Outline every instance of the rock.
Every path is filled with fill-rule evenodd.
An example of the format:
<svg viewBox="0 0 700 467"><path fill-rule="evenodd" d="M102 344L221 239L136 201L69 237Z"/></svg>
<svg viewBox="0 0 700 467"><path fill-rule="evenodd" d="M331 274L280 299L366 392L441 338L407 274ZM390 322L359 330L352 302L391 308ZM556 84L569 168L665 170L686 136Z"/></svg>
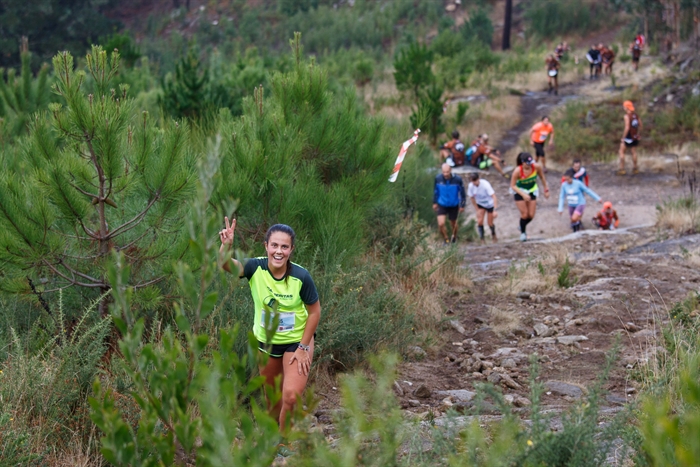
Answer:
<svg viewBox="0 0 700 467"><path fill-rule="evenodd" d="M480 316L475 316L474 318L474 322L475 322L478 324L486 324L488 323L488 319L484 317Z"/></svg>
<svg viewBox="0 0 700 467"><path fill-rule="evenodd" d="M501 366L504 368L512 369L517 367L517 364L515 360L511 358L506 358L501 362Z"/></svg>
<svg viewBox="0 0 700 467"><path fill-rule="evenodd" d="M580 318L570 320L565 323L565 328L569 328L582 325L585 324L585 320Z"/></svg>
<svg viewBox="0 0 700 467"><path fill-rule="evenodd" d="M643 329L633 334L633 337L642 337L644 338L655 337L655 331L651 329Z"/></svg>
<svg viewBox="0 0 700 467"><path fill-rule="evenodd" d="M666 97L666 101L668 102L672 102L675 97L673 94L669 93Z"/></svg>
<svg viewBox="0 0 700 467"><path fill-rule="evenodd" d="M419 407L421 404L418 400L410 399L408 401L409 406L414 407Z"/></svg>
<svg viewBox="0 0 700 467"><path fill-rule="evenodd" d="M530 300L533 296L534 294L530 293L532 292L525 291L521 291L516 294L516 297L522 299L526 300Z"/></svg>
<svg viewBox="0 0 700 467"><path fill-rule="evenodd" d="M513 405L515 397L514 396L510 394L507 394L503 396L505 402L509 404L509 405Z"/></svg>
<svg viewBox="0 0 700 467"><path fill-rule="evenodd" d="M477 372L475 372L470 376L474 379L480 381L482 381L486 379L486 377L483 373Z"/></svg>
<svg viewBox="0 0 700 467"><path fill-rule="evenodd" d="M521 389L521 385L514 381L512 377L507 374L503 373L501 375L500 373L501 379L501 383L508 387L508 388L515 389Z"/></svg>
<svg viewBox="0 0 700 467"><path fill-rule="evenodd" d="M452 407L454 404L451 397L444 398L441 402L443 410L446 410Z"/></svg>
<svg viewBox="0 0 700 467"><path fill-rule="evenodd" d="M431 391L425 384L421 384L414 390L413 395L419 398L423 398L423 399L431 397Z"/></svg>
<svg viewBox="0 0 700 467"><path fill-rule="evenodd" d="M526 338L530 337L531 333L528 328L520 327L513 330L513 334L518 337L521 337Z"/></svg>
<svg viewBox="0 0 700 467"><path fill-rule="evenodd" d="M464 327L456 320L450 320L449 323L452 328L461 334L465 335L466 331Z"/></svg>
<svg viewBox="0 0 700 467"><path fill-rule="evenodd" d="M624 329L630 332L635 333L641 330L641 328L632 322L628 322L623 325Z"/></svg>
<svg viewBox="0 0 700 467"><path fill-rule="evenodd" d="M416 345L412 346L407 347L407 354L409 358L417 360L421 360L427 357L427 353L419 346L414 346Z"/></svg>
<svg viewBox="0 0 700 467"><path fill-rule="evenodd" d="M516 395L515 394L513 405L516 407L527 407L531 405L531 404L530 400L522 396Z"/></svg>
<svg viewBox="0 0 700 467"><path fill-rule="evenodd" d="M548 345L552 345L556 343L557 342L557 338L551 337L546 337L544 338L540 338L534 339L531 341L535 344Z"/></svg>
<svg viewBox="0 0 700 467"><path fill-rule="evenodd" d="M551 380L544 383L545 388L552 393L562 396L566 396L571 397L577 399L583 396L583 389L576 385L571 384L558 381Z"/></svg>
<svg viewBox="0 0 700 467"><path fill-rule="evenodd" d="M462 389L458 390L435 391L435 395L440 396L446 396L450 398L454 401L465 402L470 402L476 395L476 393L467 390Z"/></svg>
<svg viewBox="0 0 700 467"><path fill-rule="evenodd" d="M485 369L493 369L495 365L494 364L493 362L489 361L483 361L482 364L482 368Z"/></svg>
<svg viewBox="0 0 700 467"><path fill-rule="evenodd" d="M615 405L619 405L621 406L626 404L627 402L626 398L619 396L608 394L605 399L608 402Z"/></svg>
<svg viewBox="0 0 700 467"><path fill-rule="evenodd" d="M495 385L496 384L500 383L502 376L501 374L495 372L491 372L487 377L487 381Z"/></svg>
<svg viewBox="0 0 700 467"><path fill-rule="evenodd" d="M548 337L550 336L555 332L546 325L542 323L538 323L534 325L534 330L536 335L540 337Z"/></svg>
<svg viewBox="0 0 700 467"><path fill-rule="evenodd" d="M598 263L594 266L595 268L596 269L602 271L607 271L610 269L606 264L602 263Z"/></svg>
<svg viewBox="0 0 700 467"><path fill-rule="evenodd" d="M573 335L569 335L565 336L561 336L557 337L557 343L564 345L574 345L575 343L588 340L589 339L585 336L580 335L578 336Z"/></svg>
<svg viewBox="0 0 700 467"><path fill-rule="evenodd" d="M404 391L403 390L397 381L395 381L393 385L393 388L397 396L401 397L404 395Z"/></svg>
<svg viewBox="0 0 700 467"><path fill-rule="evenodd" d="M630 387L625 390L626 394L633 394L637 392L636 388L632 387Z"/></svg>

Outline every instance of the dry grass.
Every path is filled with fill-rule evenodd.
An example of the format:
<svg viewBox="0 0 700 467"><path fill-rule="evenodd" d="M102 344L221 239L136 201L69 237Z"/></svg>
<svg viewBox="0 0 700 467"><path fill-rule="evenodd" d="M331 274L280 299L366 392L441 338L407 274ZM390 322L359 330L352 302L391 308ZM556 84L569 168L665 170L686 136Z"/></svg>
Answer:
<svg viewBox="0 0 700 467"><path fill-rule="evenodd" d="M573 267L575 259L570 257L566 246L553 244L547 253L539 257L518 263L512 265L507 275L493 285L491 293L500 294L516 295L521 292L528 292L536 294L544 294L551 293L558 289L557 278L567 258Z"/></svg>
<svg viewBox="0 0 700 467"><path fill-rule="evenodd" d="M488 307L489 323L495 333L501 336L509 334L520 327L522 323L521 315L512 310L502 310L493 306Z"/></svg>
<svg viewBox="0 0 700 467"><path fill-rule="evenodd" d="M690 204L686 204L679 202L670 202L664 204L663 208L657 211L657 227L664 229L668 229L672 230L677 234L691 233L697 230L698 225L700 222L700 206L696 203Z"/></svg>
<svg viewBox="0 0 700 467"><path fill-rule="evenodd" d="M656 152L650 153L646 151L640 151L639 156L639 165L642 170L653 172L677 172L679 166L683 170L694 170L700 160L700 145L694 142L688 142L681 145L673 145L669 146L661 153Z"/></svg>

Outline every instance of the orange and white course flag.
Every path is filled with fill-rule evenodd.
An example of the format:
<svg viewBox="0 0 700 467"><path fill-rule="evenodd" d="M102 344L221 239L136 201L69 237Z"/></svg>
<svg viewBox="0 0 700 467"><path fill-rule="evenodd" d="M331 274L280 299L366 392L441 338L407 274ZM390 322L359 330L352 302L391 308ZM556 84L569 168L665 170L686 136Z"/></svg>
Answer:
<svg viewBox="0 0 700 467"><path fill-rule="evenodd" d="M411 144L415 143L418 138L421 129L415 129L413 137L403 143L399 153L396 160L392 173L388 180L391 182L396 182L401 166L406 154L408 149L411 145Z"/></svg>

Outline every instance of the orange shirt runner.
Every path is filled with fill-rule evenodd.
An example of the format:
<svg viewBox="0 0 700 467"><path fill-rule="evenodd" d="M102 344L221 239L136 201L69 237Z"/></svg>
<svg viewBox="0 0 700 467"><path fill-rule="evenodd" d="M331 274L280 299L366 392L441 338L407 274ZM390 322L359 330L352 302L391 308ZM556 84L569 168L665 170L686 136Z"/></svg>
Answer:
<svg viewBox="0 0 700 467"><path fill-rule="evenodd" d="M535 143L544 143L548 136L552 135L554 131L553 126L550 122L538 122L533 126L531 130L532 140Z"/></svg>

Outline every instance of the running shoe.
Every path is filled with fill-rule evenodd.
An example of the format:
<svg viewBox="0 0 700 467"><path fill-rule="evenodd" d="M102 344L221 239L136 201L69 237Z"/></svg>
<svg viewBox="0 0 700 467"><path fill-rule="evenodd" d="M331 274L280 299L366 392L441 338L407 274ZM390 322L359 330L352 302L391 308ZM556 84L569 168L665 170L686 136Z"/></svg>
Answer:
<svg viewBox="0 0 700 467"><path fill-rule="evenodd" d="M278 446L277 457L289 457L294 454L294 450L293 452L288 446L283 444L279 444Z"/></svg>
<svg viewBox="0 0 700 467"><path fill-rule="evenodd" d="M451 243L456 243L457 239L457 237L453 235L451 238Z"/></svg>
<svg viewBox="0 0 700 467"><path fill-rule="evenodd" d="M498 241L498 239L496 235L492 235L492 239L493 243L497 243Z"/></svg>
<svg viewBox="0 0 700 467"><path fill-rule="evenodd" d="M636 167L634 167L632 173L632 174L636 175L640 173L639 169Z"/></svg>
<svg viewBox="0 0 700 467"><path fill-rule="evenodd" d="M619 169L616 173L616 175L623 176L627 174L627 172L623 169Z"/></svg>
<svg viewBox="0 0 700 467"><path fill-rule="evenodd" d="M525 233L521 233L520 237L520 241L523 242L525 242L527 239L527 234Z"/></svg>

